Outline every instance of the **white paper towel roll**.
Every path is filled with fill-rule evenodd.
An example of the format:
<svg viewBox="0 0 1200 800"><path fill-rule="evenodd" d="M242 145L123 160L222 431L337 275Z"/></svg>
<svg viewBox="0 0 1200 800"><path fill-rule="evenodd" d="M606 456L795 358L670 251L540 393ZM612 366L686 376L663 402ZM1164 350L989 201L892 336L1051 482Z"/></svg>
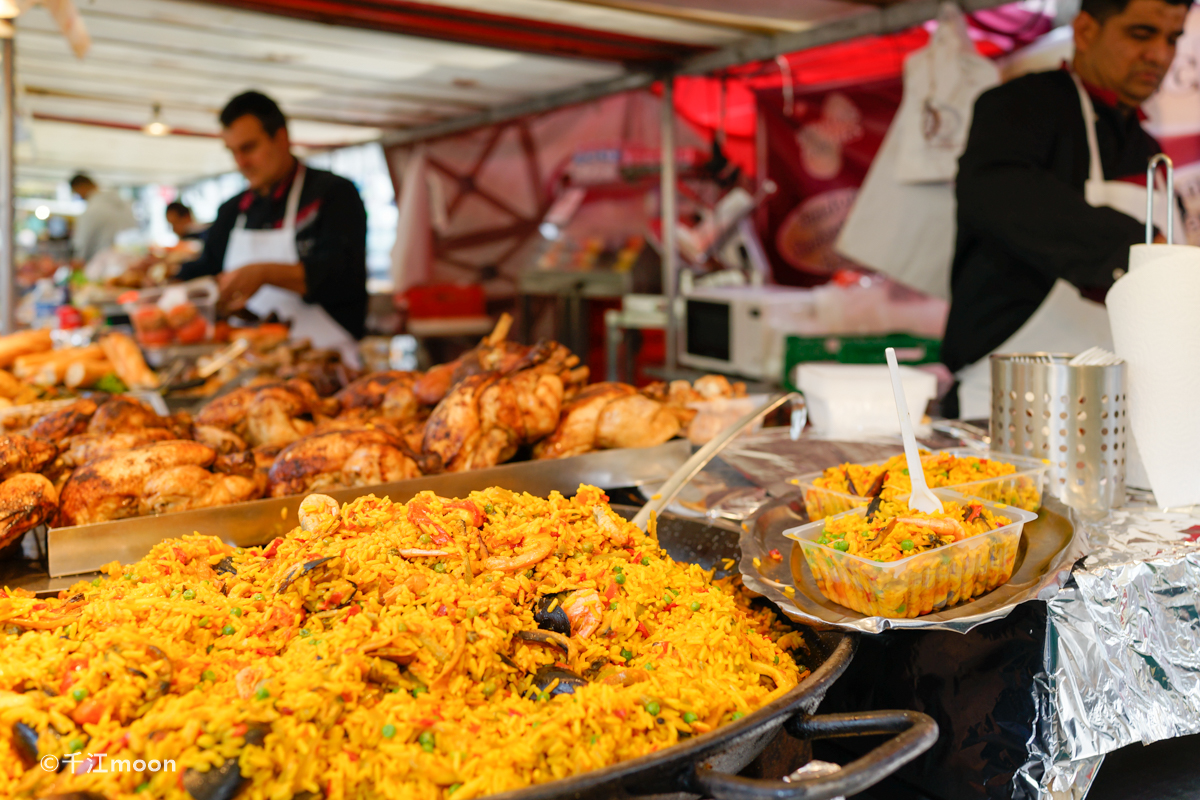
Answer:
<svg viewBox="0 0 1200 800"><path fill-rule="evenodd" d="M1190 253L1200 254L1200 247L1178 244L1139 244L1131 246L1130 250L1128 270L1132 271L1144 265L1165 257L1186 256Z"/></svg>
<svg viewBox="0 0 1200 800"><path fill-rule="evenodd" d="M1188 248L1140 264L1116 283L1106 296L1115 350L1128 364L1129 421L1158 505L1170 507L1200 503L1200 407L1200 248Z"/></svg>

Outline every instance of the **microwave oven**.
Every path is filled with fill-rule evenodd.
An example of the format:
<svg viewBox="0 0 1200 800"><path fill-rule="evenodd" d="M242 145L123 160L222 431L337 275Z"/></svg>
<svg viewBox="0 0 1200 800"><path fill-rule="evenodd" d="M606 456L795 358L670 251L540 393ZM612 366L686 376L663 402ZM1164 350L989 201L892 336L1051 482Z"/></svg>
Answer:
<svg viewBox="0 0 1200 800"><path fill-rule="evenodd" d="M788 316L811 301L811 291L777 286L698 287L685 295L678 361L695 369L718 371L759 380L779 380L782 373L784 332L769 323Z"/></svg>

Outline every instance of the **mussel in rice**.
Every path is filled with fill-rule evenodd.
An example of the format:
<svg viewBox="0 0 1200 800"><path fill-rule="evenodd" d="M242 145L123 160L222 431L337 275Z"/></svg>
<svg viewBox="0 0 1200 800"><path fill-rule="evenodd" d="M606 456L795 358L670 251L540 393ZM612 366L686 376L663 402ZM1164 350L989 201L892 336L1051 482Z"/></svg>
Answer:
<svg viewBox="0 0 1200 800"><path fill-rule="evenodd" d="M225 761L221 766L202 772L190 768L185 771L183 778L183 787L194 800L232 800L239 792L246 780L240 769L238 756ZM246 746L261 746L265 739L266 731L261 728L252 728L245 733Z"/></svg>
<svg viewBox="0 0 1200 800"><path fill-rule="evenodd" d="M574 657L574 649L569 638L562 634L552 631L538 630L536 631L518 631L516 636L522 640L535 642L548 645L559 648L570 657Z"/></svg>
<svg viewBox="0 0 1200 800"><path fill-rule="evenodd" d="M214 570L217 574L228 574L236 577L238 573L233 564L233 560L231 556L227 556L215 565Z"/></svg>
<svg viewBox="0 0 1200 800"><path fill-rule="evenodd" d="M567 668L555 665L540 667L533 676L533 683L538 691L546 693L551 697L562 694L574 694L575 688L585 686L589 683L582 677Z"/></svg>
<svg viewBox="0 0 1200 800"><path fill-rule="evenodd" d="M544 596L538 599L534 613L534 620L540 629L557 633L567 636L571 636L571 622L562 604L567 593L558 593Z"/></svg>
<svg viewBox="0 0 1200 800"><path fill-rule="evenodd" d="M875 515L878 511L882 501L882 495L876 495L867 506L866 513L866 520L869 522L873 521Z"/></svg>
<svg viewBox="0 0 1200 800"><path fill-rule="evenodd" d="M868 488L865 496L876 498L880 497L888 474L888 470L883 470L876 478L869 488Z"/></svg>
<svg viewBox="0 0 1200 800"><path fill-rule="evenodd" d="M319 558L293 568L280 584L276 591L277 594L284 592L294 581L298 577L311 571L333 559L334 556Z"/></svg>
<svg viewBox="0 0 1200 800"><path fill-rule="evenodd" d="M859 494L858 490L854 483L848 468L844 468L843 473L846 478L849 490L851 494L855 495Z"/></svg>
<svg viewBox="0 0 1200 800"><path fill-rule="evenodd" d="M37 764L39 760L39 734L34 728L23 722L15 722L12 728L14 746L23 760L30 766Z"/></svg>
<svg viewBox="0 0 1200 800"><path fill-rule="evenodd" d="M399 666L395 663L382 657L377 657L371 661L367 676L368 680L385 688L397 686L403 683L402 672Z"/></svg>
<svg viewBox="0 0 1200 800"><path fill-rule="evenodd" d="M359 591L358 585L353 581L343 578L338 578L331 582L330 588L323 590L321 597L304 600L304 607L317 618L330 615L348 606L353 602Z"/></svg>

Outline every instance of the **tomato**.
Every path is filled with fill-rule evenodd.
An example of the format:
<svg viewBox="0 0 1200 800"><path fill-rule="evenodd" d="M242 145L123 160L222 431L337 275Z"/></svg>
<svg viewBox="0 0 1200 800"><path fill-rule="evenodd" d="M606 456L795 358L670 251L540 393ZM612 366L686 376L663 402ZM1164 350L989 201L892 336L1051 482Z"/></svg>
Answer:
<svg viewBox="0 0 1200 800"><path fill-rule="evenodd" d="M166 316L169 324L174 328L178 329L183 327L199 316L195 305L189 302L185 302L175 306L167 311Z"/></svg>
<svg viewBox="0 0 1200 800"><path fill-rule="evenodd" d="M444 509L460 509L466 511L471 514L474 527L481 528L485 518L480 508L473 502L469 500L456 500L444 504Z"/></svg>
<svg viewBox="0 0 1200 800"><path fill-rule="evenodd" d="M161 327L166 325L166 316L162 310L157 305L151 304L138 306L132 313L132 319L139 324L154 327Z"/></svg>
<svg viewBox="0 0 1200 800"><path fill-rule="evenodd" d="M427 508L414 502L410 502L407 509L407 514L409 521L420 529L422 525L433 528L434 532L431 536L433 542L438 545L445 545L451 541L450 535L439 525L429 517Z"/></svg>
<svg viewBox="0 0 1200 800"><path fill-rule="evenodd" d="M178 341L183 344L191 344L200 343L204 341L208 338L209 328L207 320L200 316L196 316L184 325L176 329L175 334Z"/></svg>
<svg viewBox="0 0 1200 800"><path fill-rule="evenodd" d="M136 337L139 342L147 346L164 346L170 344L173 339L173 332L168 328L153 330L137 330Z"/></svg>
<svg viewBox="0 0 1200 800"><path fill-rule="evenodd" d="M100 722L105 711L105 706L94 697L90 697L83 700L70 714L71 718L78 724L95 724Z"/></svg>
<svg viewBox="0 0 1200 800"><path fill-rule="evenodd" d="M65 694L68 689L79 679L76 673L84 669L88 663L86 659L78 658L73 658L64 663L63 674L59 687L59 694Z"/></svg>

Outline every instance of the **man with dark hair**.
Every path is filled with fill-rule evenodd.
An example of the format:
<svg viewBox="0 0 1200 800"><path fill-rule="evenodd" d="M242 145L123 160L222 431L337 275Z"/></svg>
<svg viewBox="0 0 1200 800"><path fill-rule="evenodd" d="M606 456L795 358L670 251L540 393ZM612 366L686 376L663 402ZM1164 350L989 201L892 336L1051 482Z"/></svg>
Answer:
<svg viewBox="0 0 1200 800"><path fill-rule="evenodd" d="M127 229L136 228L138 224L129 204L115 193L100 190L92 179L84 173L78 173L70 179L69 185L72 191L87 203L85 211L75 220L72 238L73 256L86 265L96 254L113 246L117 235Z"/></svg>
<svg viewBox="0 0 1200 800"><path fill-rule="evenodd" d="M951 278L952 300L942 352L944 363L959 376L958 410L964 419L990 415L990 352L1078 352L1096 344L1111 348L1111 334L1102 301L1108 289L1127 269L1129 246L1145 240L1145 175L1149 158L1161 151L1158 144L1142 127L1140 105L1157 90L1171 65L1191 0L1085 0L1073 24L1075 51L1072 63L1059 70L1027 75L984 93L977 101L967 146L960 160L957 182L958 234ZM1163 194L1156 204L1155 224L1160 232L1178 204Z"/></svg>
<svg viewBox="0 0 1200 800"><path fill-rule="evenodd" d="M204 240L207 227L195 222L193 213L188 206L178 201L173 201L166 206L165 217L172 230L181 241L188 240Z"/></svg>
<svg viewBox="0 0 1200 800"><path fill-rule="evenodd" d="M222 138L250 188L222 205L207 233L205 250L199 260L184 266L179 276L185 280L206 274L218 276L221 304L230 313L246 309L261 318L276 317L291 322L293 337L310 339L314 346L339 350L351 365L359 363L355 340L364 336L368 296L366 289L366 212L354 184L329 172L308 168L292 154L285 116L272 99L258 92L247 92L232 99L221 112Z"/></svg>

